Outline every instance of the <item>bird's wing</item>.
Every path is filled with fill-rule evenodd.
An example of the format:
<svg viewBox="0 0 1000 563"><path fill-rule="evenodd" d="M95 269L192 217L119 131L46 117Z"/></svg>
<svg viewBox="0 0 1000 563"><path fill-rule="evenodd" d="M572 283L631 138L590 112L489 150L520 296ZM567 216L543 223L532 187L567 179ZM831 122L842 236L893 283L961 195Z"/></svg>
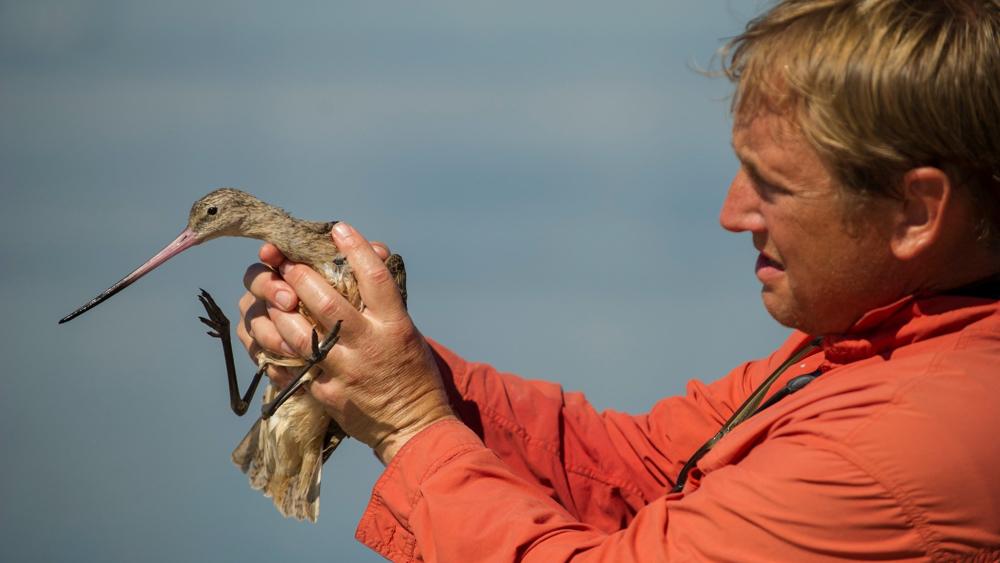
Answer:
<svg viewBox="0 0 1000 563"><path fill-rule="evenodd" d="M404 306L406 305L407 301L406 276L405 265L401 256L397 254L392 254L387 258L385 263L387 268L393 277L399 289Z"/></svg>

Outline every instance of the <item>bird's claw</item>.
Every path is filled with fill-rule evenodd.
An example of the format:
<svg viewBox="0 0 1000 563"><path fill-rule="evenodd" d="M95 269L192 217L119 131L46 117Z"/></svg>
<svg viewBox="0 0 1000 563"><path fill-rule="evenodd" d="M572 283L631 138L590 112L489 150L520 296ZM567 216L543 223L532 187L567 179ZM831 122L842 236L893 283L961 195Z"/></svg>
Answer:
<svg viewBox="0 0 1000 563"><path fill-rule="evenodd" d="M223 334L228 335L230 321L225 315L209 293L201 288L201 293L197 296L208 314L209 318L199 316L199 320L204 324L213 329L213 330L206 333L210 336L218 338L223 338Z"/></svg>
<svg viewBox="0 0 1000 563"><path fill-rule="evenodd" d="M312 341L312 356L308 359L309 363L315 364L324 360L330 351L339 339L339 332L341 327L342 321L338 321L328 335L323 339L322 343L319 342L317 330L313 329L311 337Z"/></svg>
<svg viewBox="0 0 1000 563"><path fill-rule="evenodd" d="M307 381L303 378L314 366L323 361L339 339L339 332L343 321L337 321L330 333L325 336L322 342L319 341L318 332L313 328L311 338L312 355L306 359L306 363L292 382L274 399L270 402L262 405L262 417L265 421L272 416L282 404L290 398Z"/></svg>

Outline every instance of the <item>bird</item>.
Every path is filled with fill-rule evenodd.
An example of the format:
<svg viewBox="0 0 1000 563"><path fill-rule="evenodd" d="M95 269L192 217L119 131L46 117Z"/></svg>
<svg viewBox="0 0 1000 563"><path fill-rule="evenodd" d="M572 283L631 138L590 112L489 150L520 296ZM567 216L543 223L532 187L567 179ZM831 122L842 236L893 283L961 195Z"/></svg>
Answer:
<svg viewBox="0 0 1000 563"><path fill-rule="evenodd" d="M202 289L198 297L207 314L200 321L212 329L207 334L221 340L225 357L231 408L240 417L246 412L262 377L269 365L299 367L299 373L285 389L278 389L270 382L265 390L261 415L232 453L232 460L249 478L251 487L270 497L283 516L316 522L319 514L319 498L322 466L347 434L328 416L321 403L303 388L322 373L317 365L337 342L340 326L339 321L321 341L316 328L312 334L312 355L307 358L290 358L263 352L256 354L258 368L244 396L239 393L228 320L209 293ZM59 325L68 322L113 296L174 256L193 246L224 236L252 238L272 243L291 261L307 264L322 275L355 309L364 310L364 304L351 266L332 240L330 232L336 222L319 222L297 219L278 207L265 203L249 193L233 188L219 188L205 195L192 205L187 226L174 240L146 262L103 292L60 320ZM398 285L404 304L407 298L405 265L400 255L392 254L384 262ZM300 312L312 321L308 311L300 304Z"/></svg>

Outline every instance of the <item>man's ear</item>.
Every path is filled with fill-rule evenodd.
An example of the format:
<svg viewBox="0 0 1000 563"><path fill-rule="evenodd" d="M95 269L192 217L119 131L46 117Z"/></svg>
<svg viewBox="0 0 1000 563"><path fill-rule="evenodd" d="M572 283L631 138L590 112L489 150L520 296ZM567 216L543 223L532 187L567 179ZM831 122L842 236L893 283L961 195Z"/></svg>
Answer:
<svg viewBox="0 0 1000 563"><path fill-rule="evenodd" d="M900 192L901 197L895 220L891 242L892 253L900 260L907 261L918 257L940 240L944 229L943 224L947 219L947 212L953 197L953 186L947 174L940 169L933 167L920 167L909 171L903 177Z"/></svg>

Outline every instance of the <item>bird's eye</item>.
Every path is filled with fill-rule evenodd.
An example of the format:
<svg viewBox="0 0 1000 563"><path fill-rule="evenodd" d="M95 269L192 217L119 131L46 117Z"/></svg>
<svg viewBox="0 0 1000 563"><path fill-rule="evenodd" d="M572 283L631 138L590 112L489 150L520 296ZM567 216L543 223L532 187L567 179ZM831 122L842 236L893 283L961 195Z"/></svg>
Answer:
<svg viewBox="0 0 1000 563"><path fill-rule="evenodd" d="M216 206L212 206L207 209L207 214L210 215L216 215L218 211L218 209Z"/></svg>

